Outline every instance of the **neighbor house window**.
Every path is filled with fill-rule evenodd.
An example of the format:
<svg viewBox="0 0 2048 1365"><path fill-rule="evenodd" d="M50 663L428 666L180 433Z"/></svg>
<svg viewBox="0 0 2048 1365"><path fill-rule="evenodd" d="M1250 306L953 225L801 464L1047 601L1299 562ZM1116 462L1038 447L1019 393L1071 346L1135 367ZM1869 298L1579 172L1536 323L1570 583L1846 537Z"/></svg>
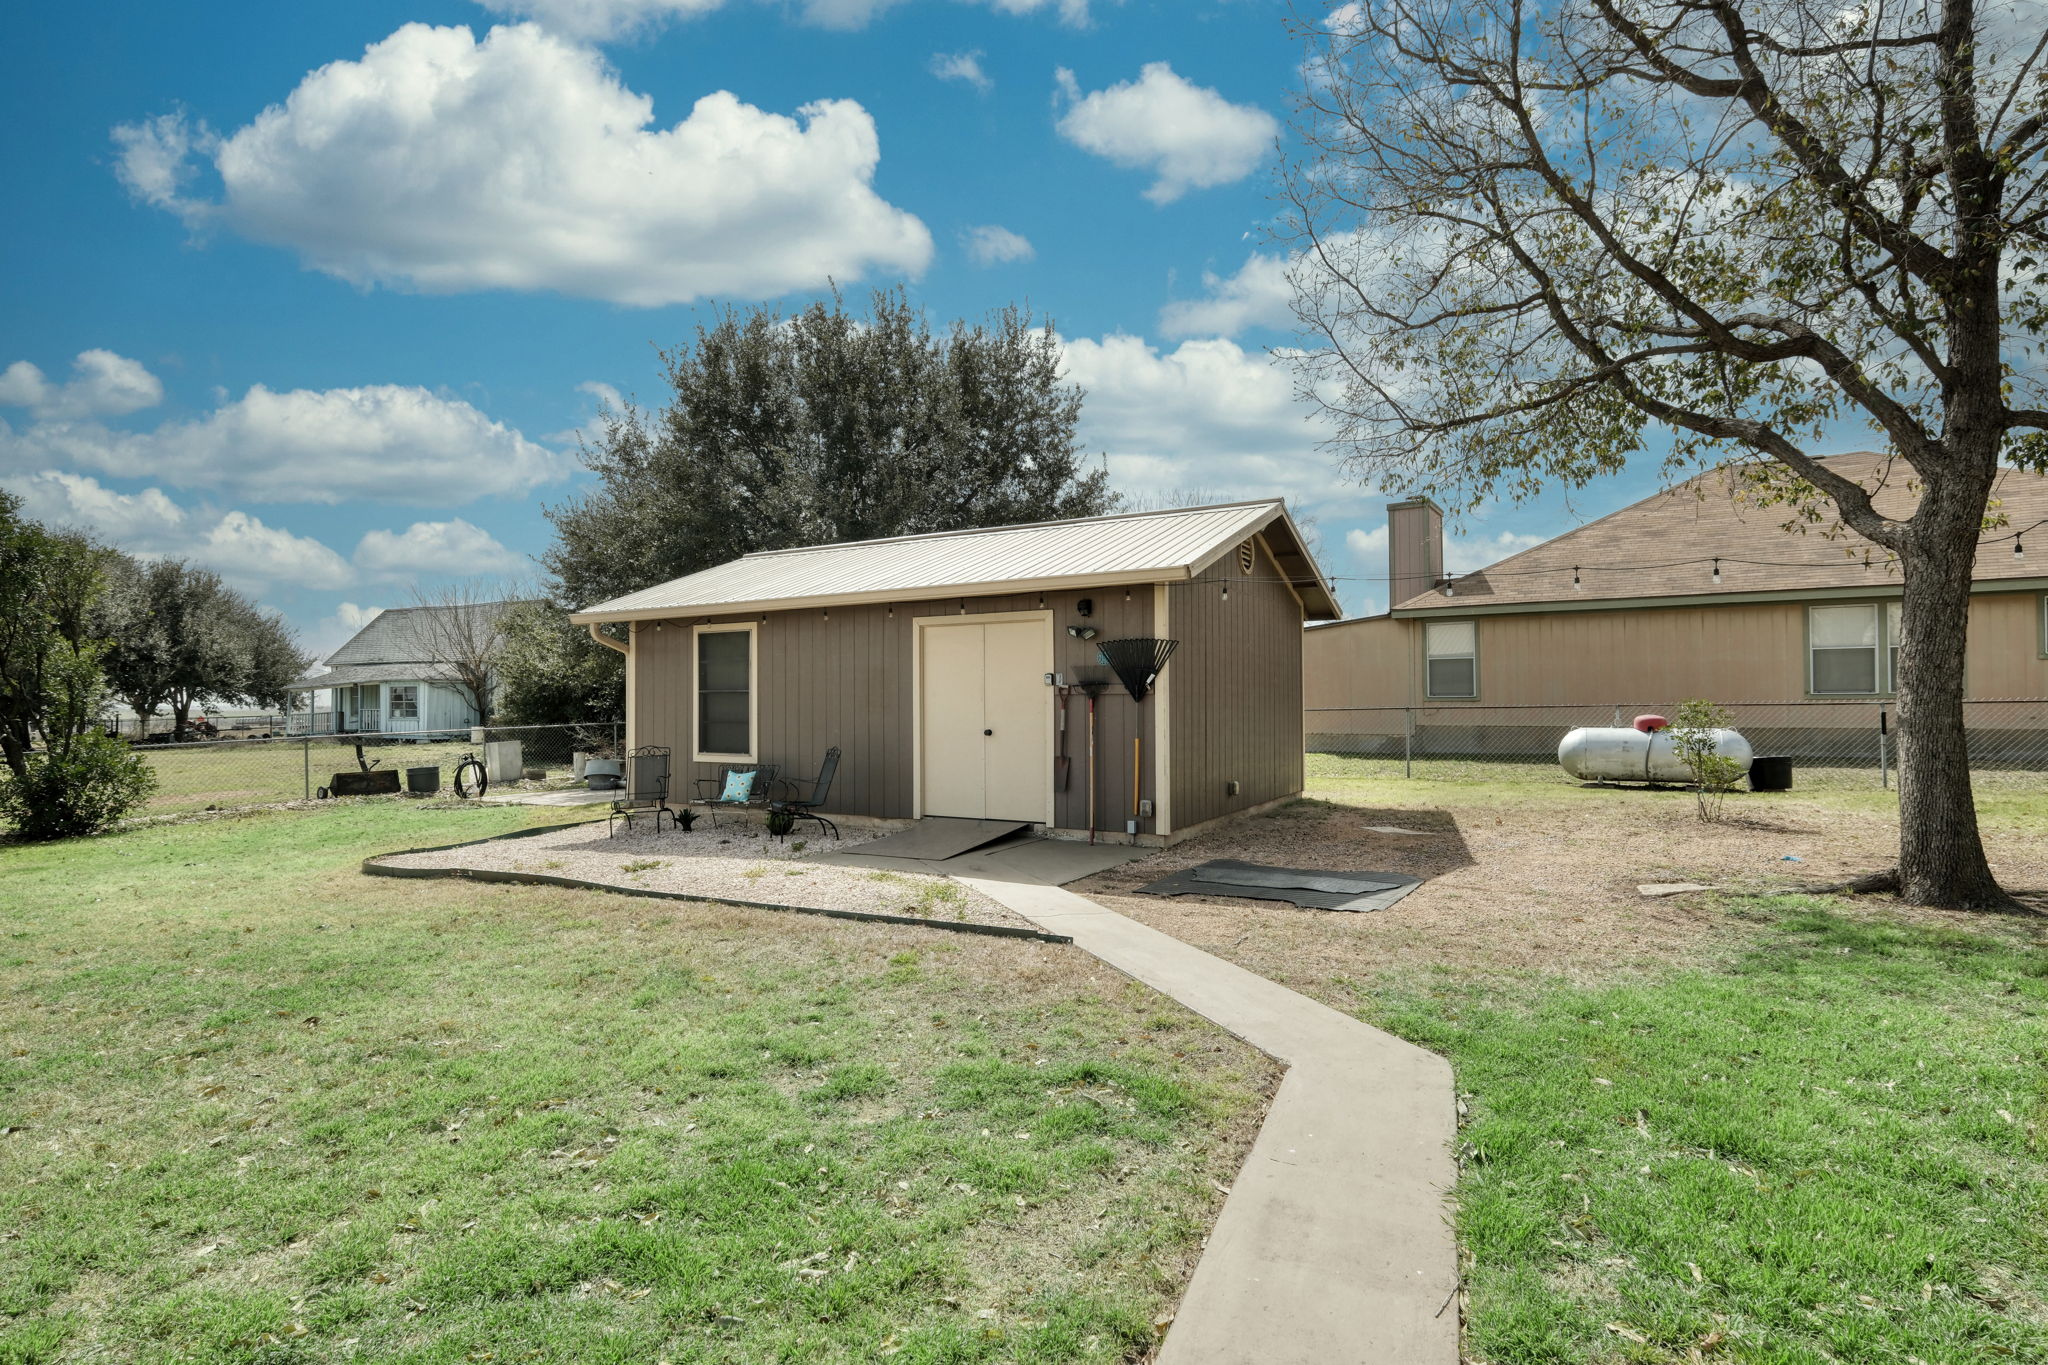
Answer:
<svg viewBox="0 0 2048 1365"><path fill-rule="evenodd" d="M1816 695L1873 695L1890 690L1896 669L1899 610L1897 604L1867 604L1809 607L1808 641L1809 653L1809 691Z"/></svg>
<svg viewBox="0 0 2048 1365"><path fill-rule="evenodd" d="M418 705L418 686L410 685L391 685L388 690L388 719L417 719L419 714Z"/></svg>
<svg viewBox="0 0 2048 1365"><path fill-rule="evenodd" d="M1440 621L1425 623L1425 694L1431 698L1475 698L1477 694L1476 649L1476 623L1471 621Z"/></svg>
<svg viewBox="0 0 2048 1365"><path fill-rule="evenodd" d="M695 638L696 754L699 761L753 760L755 718L754 695L754 629L752 625L698 627Z"/></svg>

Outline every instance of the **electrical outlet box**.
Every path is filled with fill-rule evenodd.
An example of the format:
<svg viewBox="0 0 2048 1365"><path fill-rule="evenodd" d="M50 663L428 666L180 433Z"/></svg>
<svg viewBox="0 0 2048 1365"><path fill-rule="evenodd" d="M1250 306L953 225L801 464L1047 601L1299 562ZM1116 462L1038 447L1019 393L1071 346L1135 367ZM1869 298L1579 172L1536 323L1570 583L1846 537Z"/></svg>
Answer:
<svg viewBox="0 0 2048 1365"><path fill-rule="evenodd" d="M1141 799L1138 806L1139 814L1141 818L1151 818L1154 814L1154 802L1150 799Z"/></svg>
<svg viewBox="0 0 2048 1365"><path fill-rule="evenodd" d="M1230 780L1226 782L1226 795L1234 797L1240 794L1241 788L1240 782L1236 780Z"/></svg>
<svg viewBox="0 0 2048 1365"><path fill-rule="evenodd" d="M1138 826L1139 821L1135 819L1126 821L1126 831L1128 835L1136 836L1139 832Z"/></svg>

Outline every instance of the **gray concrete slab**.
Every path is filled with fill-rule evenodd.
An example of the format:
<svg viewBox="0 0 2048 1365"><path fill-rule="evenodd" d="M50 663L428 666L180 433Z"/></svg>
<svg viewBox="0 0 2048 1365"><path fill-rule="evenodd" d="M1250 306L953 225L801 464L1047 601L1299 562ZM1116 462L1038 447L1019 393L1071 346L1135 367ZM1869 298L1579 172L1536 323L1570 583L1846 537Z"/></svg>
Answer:
<svg viewBox="0 0 2048 1365"><path fill-rule="evenodd" d="M1208 1242L1157 1360L1160 1365L1453 1365L1458 1361L1457 1254L1448 1201L1455 1178L1455 1087L1446 1060L1059 887L963 877L963 882L1185 1005L1291 1066Z"/></svg>
<svg viewBox="0 0 2048 1365"><path fill-rule="evenodd" d="M870 854L871 845L818 855L814 861L891 870L923 872L1029 884L1060 885L1079 880L1153 852L1153 848L1103 844L1090 845L1079 841L1027 837L1007 840L946 859L910 859Z"/></svg>
<svg viewBox="0 0 2048 1365"><path fill-rule="evenodd" d="M595 791L584 788L565 788L542 791L523 791L515 790L488 792L480 799L483 803L496 804L572 807L607 804L623 795L623 791Z"/></svg>
<svg viewBox="0 0 2048 1365"><path fill-rule="evenodd" d="M943 860L980 848L1029 828L1029 822L938 817L925 817L903 830L867 844L860 850L865 857L904 860Z"/></svg>

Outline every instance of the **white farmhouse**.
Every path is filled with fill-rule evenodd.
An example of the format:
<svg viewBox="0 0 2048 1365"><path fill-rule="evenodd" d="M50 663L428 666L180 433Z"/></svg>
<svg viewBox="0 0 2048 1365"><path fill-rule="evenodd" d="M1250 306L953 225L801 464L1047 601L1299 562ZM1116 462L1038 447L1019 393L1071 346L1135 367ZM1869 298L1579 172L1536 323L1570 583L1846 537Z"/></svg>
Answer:
<svg viewBox="0 0 2048 1365"><path fill-rule="evenodd" d="M456 684L457 672L438 642L447 638L448 631L437 628L437 612L496 613L514 604L499 602L448 607L427 606L385 609L327 658L325 672L310 673L293 682L289 690L296 693L330 692L329 708L322 710L316 697L310 711L292 713L293 730L327 733L400 733L457 730L484 723L465 689Z"/></svg>

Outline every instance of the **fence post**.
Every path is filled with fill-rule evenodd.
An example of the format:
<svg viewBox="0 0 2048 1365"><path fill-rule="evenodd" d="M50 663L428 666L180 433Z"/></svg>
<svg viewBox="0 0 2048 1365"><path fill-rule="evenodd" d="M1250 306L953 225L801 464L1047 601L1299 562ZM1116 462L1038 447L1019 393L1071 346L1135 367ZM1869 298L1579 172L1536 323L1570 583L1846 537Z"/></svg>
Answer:
<svg viewBox="0 0 2048 1365"><path fill-rule="evenodd" d="M1413 708L1404 708L1404 777L1412 778L1412 744L1414 729Z"/></svg>
<svg viewBox="0 0 2048 1365"><path fill-rule="evenodd" d="M310 753L311 743L310 736L302 741L302 752L304 768L304 799L310 800L312 796L312 786L310 778Z"/></svg>
<svg viewBox="0 0 2048 1365"><path fill-rule="evenodd" d="M1879 727L1878 746L1880 763L1881 785L1883 789L1889 790L1888 748L1888 714L1885 706L1881 704L1879 710Z"/></svg>

